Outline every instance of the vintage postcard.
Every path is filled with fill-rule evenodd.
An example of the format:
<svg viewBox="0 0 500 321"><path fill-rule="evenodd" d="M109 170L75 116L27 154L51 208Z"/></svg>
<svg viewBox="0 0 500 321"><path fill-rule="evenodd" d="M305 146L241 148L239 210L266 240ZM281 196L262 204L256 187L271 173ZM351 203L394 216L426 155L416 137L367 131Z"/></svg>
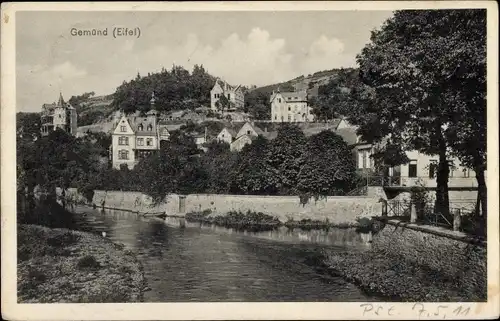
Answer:
<svg viewBox="0 0 500 321"><path fill-rule="evenodd" d="M470 319L499 318L498 111L498 8L494 1L206 2L30 3L3 3L1 9L1 110L2 317L11 320L191 320Z"/></svg>

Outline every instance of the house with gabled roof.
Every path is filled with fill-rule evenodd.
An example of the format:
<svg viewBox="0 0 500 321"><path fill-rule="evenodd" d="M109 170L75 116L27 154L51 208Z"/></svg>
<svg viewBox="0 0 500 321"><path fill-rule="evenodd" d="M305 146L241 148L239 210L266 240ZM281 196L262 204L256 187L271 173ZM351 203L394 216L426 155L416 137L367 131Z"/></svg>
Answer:
<svg viewBox="0 0 500 321"><path fill-rule="evenodd" d="M112 141L111 150L112 164L113 168L119 169L122 164L124 164L131 169L142 159L152 154L160 149L160 141L169 140L170 134L166 126L158 125L158 113L154 108L155 98L153 92L151 100L151 110L144 116L128 116L122 115L112 132Z"/></svg>
<svg viewBox="0 0 500 321"><path fill-rule="evenodd" d="M52 131L56 130L58 128L63 130L72 135L77 135L77 114L76 109L63 99L62 93L61 92L58 101L51 104L43 104L41 114L41 135L46 136Z"/></svg>
<svg viewBox="0 0 500 321"><path fill-rule="evenodd" d="M312 113L312 109L308 104L308 97L306 91L294 92L280 92L278 88L278 91L272 93L270 98L271 110L271 122L310 122L314 120L314 116Z"/></svg>
<svg viewBox="0 0 500 321"><path fill-rule="evenodd" d="M240 151L244 145L251 143L256 137L260 135L265 137L268 139L273 139L277 136L277 132L268 131L266 125L262 128L254 123L252 122L247 122L243 123L239 123L237 124L233 123L225 126L217 136L216 140L220 142L225 142L229 144L232 151Z"/></svg>
<svg viewBox="0 0 500 321"><path fill-rule="evenodd" d="M241 85L233 86L229 85L227 82L217 78L213 88L212 89L210 94L211 100L211 110L216 111L221 110L220 100L223 95L229 102L229 106L223 111L234 111L242 109L244 106L244 94Z"/></svg>

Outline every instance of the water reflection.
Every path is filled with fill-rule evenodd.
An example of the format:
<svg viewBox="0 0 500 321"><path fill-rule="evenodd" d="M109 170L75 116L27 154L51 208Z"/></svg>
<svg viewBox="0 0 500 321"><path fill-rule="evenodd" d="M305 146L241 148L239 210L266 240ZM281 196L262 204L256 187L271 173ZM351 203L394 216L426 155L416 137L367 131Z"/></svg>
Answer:
<svg viewBox="0 0 500 321"><path fill-rule="evenodd" d="M315 269L320 250L323 246L344 248L349 245L354 250L360 250L363 246L362 239L352 230L324 231L289 231L285 228L273 231L253 233L236 231L219 227L186 222L186 229L172 227L179 223L173 220L146 219L131 213L115 211L100 212L89 209L78 209L79 227L98 233L106 231L108 237L135 251L143 264L149 287L153 290L146 293L146 302L229 301L372 301L357 288L340 278L322 274Z"/></svg>

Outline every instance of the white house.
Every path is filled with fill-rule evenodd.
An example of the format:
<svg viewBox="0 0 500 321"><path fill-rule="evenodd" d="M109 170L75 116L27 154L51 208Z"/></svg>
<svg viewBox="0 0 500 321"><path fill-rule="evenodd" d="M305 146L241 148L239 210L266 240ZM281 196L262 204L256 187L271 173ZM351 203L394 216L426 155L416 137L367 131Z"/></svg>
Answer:
<svg viewBox="0 0 500 321"><path fill-rule="evenodd" d="M229 144L232 151L240 151L246 144L250 144L257 136L261 135L269 139L276 137L276 132L271 132L267 130L267 127L261 128L254 123L246 122L242 124L236 124L225 126L217 136L216 139L220 142L225 142Z"/></svg>
<svg viewBox="0 0 500 321"><path fill-rule="evenodd" d="M220 110L219 101L223 95L229 102L229 107L223 111L233 111L241 109L244 107L244 95L242 90L241 85L235 86L230 86L227 82L217 79L212 89L210 94L211 100L211 110L216 111Z"/></svg>
<svg viewBox="0 0 500 321"><path fill-rule="evenodd" d="M405 152L410 162L408 163L388 169L387 175L395 178L391 180L391 184L405 186L414 186L420 184L430 187L434 187L437 185L436 178L439 156L435 155L427 155L414 150ZM375 164L372 157L375 151L375 146L362 140L356 133L357 127L348 123L346 120L342 120L337 127L336 132L343 137L349 145L353 146L353 150L355 155L357 169L368 171L375 169ZM448 185L451 187L477 187L477 182L474 171L463 166L461 166L460 162L456 157L449 160L450 166L450 172Z"/></svg>
<svg viewBox="0 0 500 321"><path fill-rule="evenodd" d="M160 141L169 140L170 135L166 127L158 125L158 113L154 108L155 99L153 94L151 101L152 109L147 113L145 117L129 116L131 117L122 116L114 128L112 135L111 155L112 157L112 166L118 170L123 163L131 169L142 159L150 155L160 149Z"/></svg>
<svg viewBox="0 0 500 321"><path fill-rule="evenodd" d="M314 116L312 113L312 109L308 104L307 91L295 92L286 92L273 92L270 98L271 110L271 122L309 122L314 120Z"/></svg>

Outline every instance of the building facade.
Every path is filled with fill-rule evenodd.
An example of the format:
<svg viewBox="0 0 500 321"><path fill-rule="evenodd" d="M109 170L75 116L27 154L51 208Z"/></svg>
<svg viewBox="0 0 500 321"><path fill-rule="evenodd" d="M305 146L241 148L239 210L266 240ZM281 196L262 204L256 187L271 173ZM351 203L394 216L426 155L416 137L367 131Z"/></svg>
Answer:
<svg viewBox="0 0 500 321"><path fill-rule="evenodd" d="M306 91L296 92L277 92L273 92L270 98L271 110L271 122L310 122L314 120L314 116L312 113L312 109L308 104L308 99Z"/></svg>
<svg viewBox="0 0 500 321"><path fill-rule="evenodd" d="M222 142L229 143L231 151L241 151L246 144L251 144L254 139L260 135L265 137L268 139L272 139L276 137L277 133L268 131L267 127L261 128L253 123L251 122L247 122L237 125L225 126L219 133L216 138L217 141Z"/></svg>
<svg viewBox="0 0 500 321"><path fill-rule="evenodd" d="M111 155L113 168L120 169L121 165L126 165L130 170L142 159L159 150L161 142L169 140L170 135L166 127L158 125L158 113L154 108L155 99L153 94L151 101L152 109L147 113L145 117L135 117L133 116L127 117L123 114L114 128L112 135Z"/></svg>
<svg viewBox="0 0 500 321"><path fill-rule="evenodd" d="M389 177L387 184L398 186L419 186L436 187L437 166L439 161L439 156L435 155L427 155L417 151L413 150L405 152L410 162L397 166L388 168L384 176ZM364 171L368 173L372 173L376 170L376 165L373 158L376 148L374 145L363 141L356 133L356 126L352 126L347 121L342 120L337 128L337 132L353 147L353 151L356 162L356 166L359 171ZM449 187L457 187L472 188L477 187L477 182L474 171L461 165L460 161L456 158L450 158L448 161L450 166L450 170L448 184Z"/></svg>
<svg viewBox="0 0 500 321"><path fill-rule="evenodd" d="M211 108L213 111L217 111L221 109L220 104L221 104L220 100L223 95L227 99L229 103L228 107L224 108L224 111L230 111L241 110L244 106L244 94L242 90L241 85L235 86L230 86L227 82L217 79L212 89L210 94L211 100Z"/></svg>
<svg viewBox="0 0 500 321"><path fill-rule="evenodd" d="M64 101L62 94L60 92L59 100L51 104L43 104L41 114L41 136L47 136L51 132L58 128L63 130L67 132L72 135L76 135L77 131L77 113L75 108L68 103Z"/></svg>

